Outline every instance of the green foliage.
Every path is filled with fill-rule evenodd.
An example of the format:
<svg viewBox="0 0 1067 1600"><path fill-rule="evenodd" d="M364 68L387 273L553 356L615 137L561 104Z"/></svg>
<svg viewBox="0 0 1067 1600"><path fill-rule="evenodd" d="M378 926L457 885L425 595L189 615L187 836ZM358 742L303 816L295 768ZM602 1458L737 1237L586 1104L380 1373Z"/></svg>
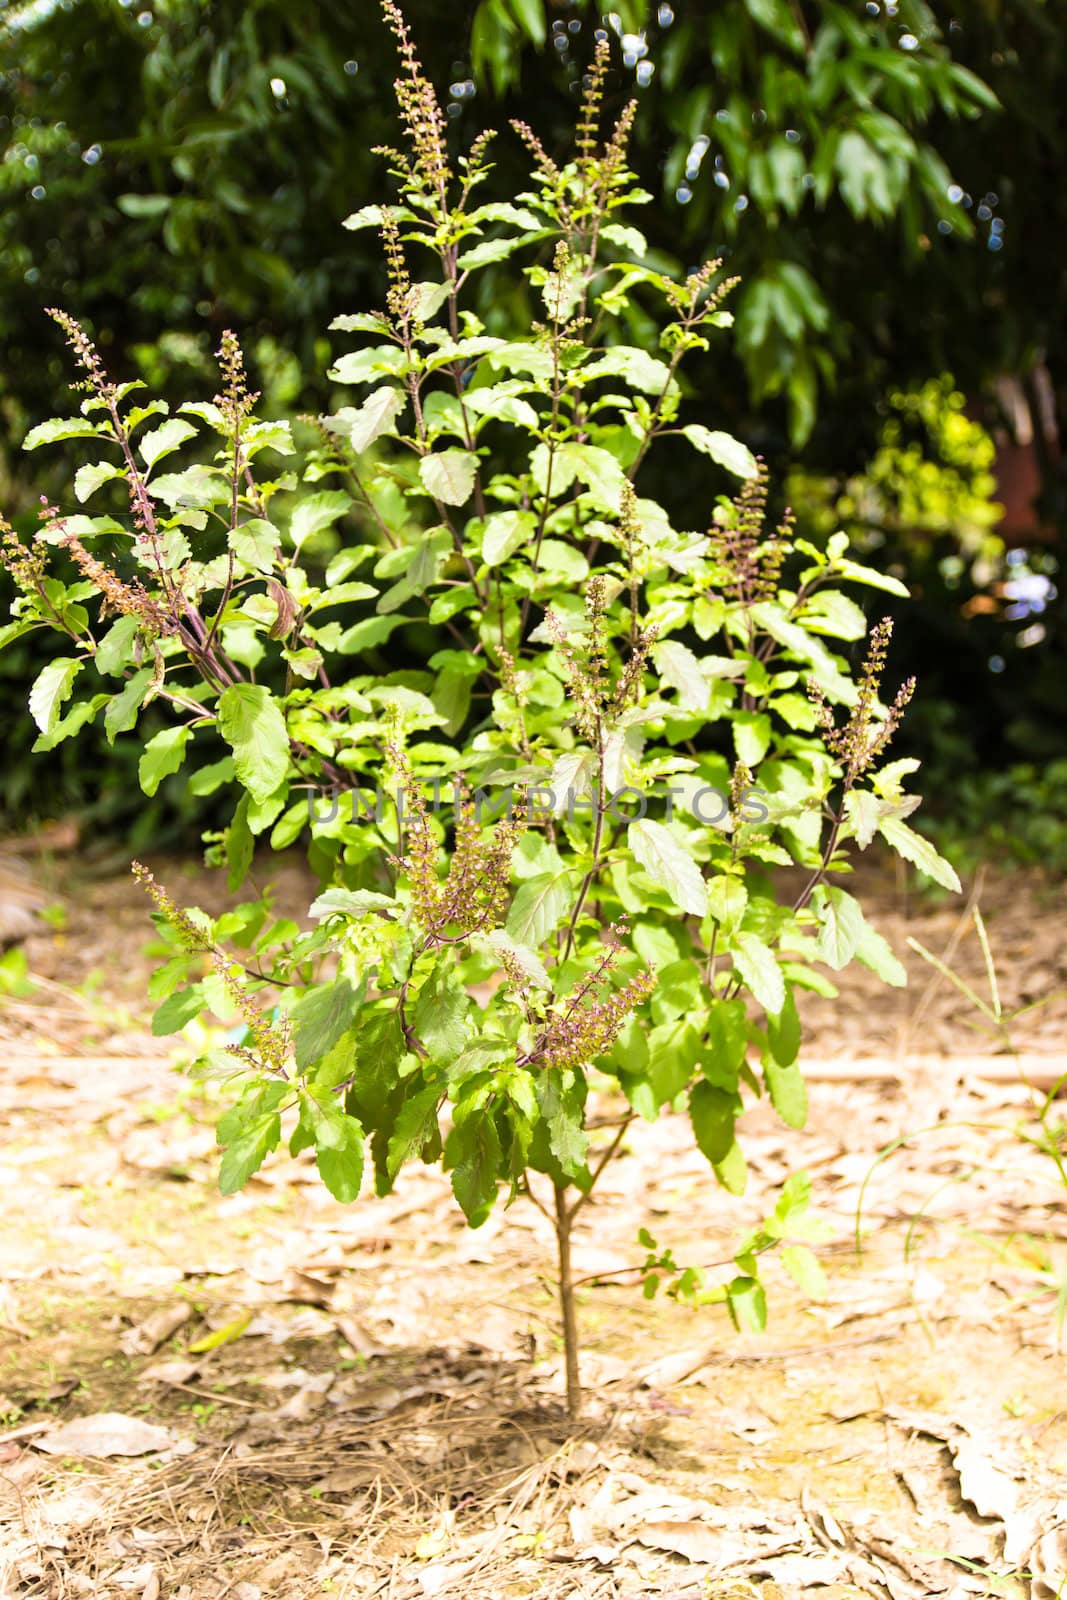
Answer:
<svg viewBox="0 0 1067 1600"><path fill-rule="evenodd" d="M948 373L912 389L892 392L887 397L888 413L880 429L875 451L862 471L843 482L798 471L790 475L789 492L800 522L824 538L840 526L848 530L856 542L869 548L889 546L893 553L928 549L947 538L957 558L987 563L1003 551L995 532L1003 508L996 502L995 445L985 426L965 413L966 398Z"/></svg>
<svg viewBox="0 0 1067 1600"><path fill-rule="evenodd" d="M919 3L861 13L840 4L801 7L782 0L746 0L707 9L662 7L654 19L642 5L620 6L612 18L627 65L676 138L664 167L664 185L687 210L684 224L691 239L711 228L751 249L759 235L740 298L739 339L756 397L784 391L790 400L797 437L810 432L819 383L833 374L834 353L826 347L831 313L816 261L804 251L793 219L838 202L855 222L883 225L898 218L911 249L918 250L923 227L938 222L966 237L974 225L948 198L951 177L941 157L920 136L935 107L952 118L996 109L996 98L979 78L951 58L931 9ZM480 0L472 30L472 61L498 92L519 85L523 48L542 45L550 22L543 0ZM566 23L556 20L553 39L565 59L570 41Z"/></svg>
<svg viewBox="0 0 1067 1600"><path fill-rule="evenodd" d="M210 854L239 888L259 838L282 850L304 834L320 888L305 932L261 898L217 919L179 908L142 868L170 954L152 981L160 1031L236 1007L247 1027L242 1044L208 1063L234 1091L219 1128L224 1190L239 1188L281 1140L310 1149L332 1194L354 1199L368 1166L382 1195L410 1159L442 1163L471 1226L482 1224L498 1199L552 1186L563 1261L570 1225L628 1126L687 1106L697 1143L728 1192L745 1187L736 1123L747 1098L765 1095L791 1128L806 1116L794 993L855 958L892 975L892 958L846 890L825 880L877 834L942 882L952 871L905 821L919 802L901 787L914 762L878 765L911 688L887 706L879 696L890 624L879 624L858 674L841 651L864 630L842 584L902 593L902 585L857 563L839 534L821 551L766 519L766 472L736 439L684 422L683 367L730 327L719 262L680 280L633 258L638 231L618 218L648 200L626 164L632 107L605 136L597 125L608 51L601 46L588 79L573 157L561 164L520 124L534 172L520 192L486 202L488 137L454 165L444 143L444 121L393 6L384 6L403 60L398 100L406 147L388 153L400 200L349 219L379 229L387 268L384 303L335 323L356 345L334 367L353 394L299 450L287 425L258 418L235 337L222 336L220 394L171 416L136 383L114 386L79 324L56 312L81 367L95 474L81 477L89 512L67 517L46 506L34 546L5 533L5 561L20 590L9 638L49 629L64 647L31 690L33 716L53 740L105 716L118 739L140 740L146 706L167 714L140 754L144 792L177 771L229 798L228 824ZM742 1249L727 1300L739 1326L763 1322L759 1251L789 1236L798 1277L814 1277L791 1226L799 1197L790 1189L778 1218ZM507 257L527 283L536 313L490 335L475 308L478 275ZM644 488L648 458L669 451L690 488L689 516L680 526ZM598 1150L586 1124L592 1085L616 1088L630 1106L615 1143ZM402 668L382 661L380 644L398 627L415 646ZM47 549L61 546L80 574L72 585L48 575ZM635 310L649 336L629 340Z"/></svg>
<svg viewBox="0 0 1067 1600"><path fill-rule="evenodd" d="M254 353L273 401L288 407L314 370L324 322L366 279L366 265L345 250L335 222L346 202L374 187L371 149L388 137L387 86L394 74L385 39L341 0L266 0L250 10L179 0L140 13L97 0L75 0L62 7L10 5L0 46L0 113L10 119L3 184L14 200L0 216L0 331L12 354L3 378L9 408L40 415L57 368L41 370L36 312L80 289L86 314L101 336L132 357L145 380L174 393L208 371L209 337L233 318L265 327ZM756 401L780 393L789 407L794 438L807 438L851 341L863 340L877 366L886 340L870 339L886 284L885 229L898 231L906 264L972 233L971 213L948 197L953 181L942 148L955 122L996 121L997 99L984 84L991 52L979 60L980 77L961 64L930 7L917 0L873 13L846 4L793 5L784 0L732 0L710 7L654 7L629 0L608 18L617 63L605 90L616 109L637 86L646 107L634 159L640 179L662 201L651 242L665 264L716 241L745 279L738 306L738 347ZM551 150L565 137L599 9L583 0L562 17L544 0L480 0L463 19L430 0L412 0L411 12L463 149L469 148L475 100L490 98L493 118L537 113ZM473 242L481 265L505 259L497 240ZM487 319L498 277L490 273L476 309Z"/></svg>
<svg viewBox="0 0 1067 1600"><path fill-rule="evenodd" d="M1038 866L1057 876L1067 875L1067 761L1060 760L1039 767L1032 763L1019 763L1002 772L966 773L959 778L951 798L951 808L924 819L923 829L961 872L972 873L980 864L1012 861L1027 866Z"/></svg>

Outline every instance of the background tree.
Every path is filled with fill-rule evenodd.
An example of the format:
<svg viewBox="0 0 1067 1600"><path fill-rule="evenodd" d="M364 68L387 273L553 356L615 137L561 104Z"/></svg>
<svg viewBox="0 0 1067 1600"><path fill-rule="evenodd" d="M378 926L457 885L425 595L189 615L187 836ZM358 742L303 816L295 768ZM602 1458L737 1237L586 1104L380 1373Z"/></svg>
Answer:
<svg viewBox="0 0 1067 1600"><path fill-rule="evenodd" d="M299 370L270 356L291 349L308 375L323 366L315 346L330 315L363 286L368 264L338 225L371 182L373 146L386 136L385 94L393 72L382 30L341 0L235 7L204 0L164 0L142 11L110 0L75 0L63 6L22 5L10 11L2 63L8 205L2 223L6 398L36 418L59 375L58 351L39 313L41 305L74 298L104 342L130 348L153 378L206 362L222 326L237 319L273 341L261 354L284 399L295 399ZM971 235L972 218L948 198L953 179L937 147L951 121L993 111L995 98L974 72L952 56L930 9L911 2L870 7L744 0L714 7L628 4L602 19L589 4L546 5L543 0L478 0L458 27L455 12L418 0L409 7L462 144L491 100L494 117L523 116L534 102L558 143L565 138L593 30L615 39L607 99L619 103L637 87L643 102L637 165L657 201L652 248L675 258L712 249L743 275L737 336L753 402L783 394L794 440L809 437L823 392L843 365L883 386L885 301L899 285L898 264L919 266L939 223L952 235Z"/></svg>
<svg viewBox="0 0 1067 1600"><path fill-rule="evenodd" d="M716 252L740 278L736 350L693 365L690 394L767 457L779 475L799 450L806 474L850 481L876 457L892 393L913 390L946 369L974 402L1007 372L1026 381L1039 363L1062 389L1059 243L1063 202L1056 176L1063 143L1066 0L1011 0L950 10L905 0L873 0L866 6L784 0L620 4L606 16L584 0L490 0L449 8L414 0L408 8L434 82L447 88L454 143L461 148L480 123L535 116L550 145L564 142L593 30L612 37L609 111L636 90L643 102L634 165L657 203L648 210L650 259L684 268ZM344 403L325 381L330 318L381 289L364 242L339 223L373 188L394 66L378 19L339 0L265 0L254 8L204 0L71 0L10 4L0 45L0 341L0 465L9 503L25 514L46 484L17 447L27 427L51 413L66 374L43 305L63 303L85 318L109 357L175 399L207 372L223 326L239 325L269 410L278 415ZM905 564L922 589L922 629L901 618L900 651L918 662L940 709L927 719L926 754L945 748L950 729L961 760L975 706L984 707L984 760L1059 749L1064 602L1048 595L1041 641L1016 650L1021 619L961 613L988 577L951 576L957 541L951 528L933 540L902 524L877 559ZM1052 582L1062 554L1063 475L1044 444L1042 514L1053 542L1042 561ZM526 292L492 269L484 274L483 309L489 321L516 311L499 297ZM1006 663L994 683L989 658Z"/></svg>

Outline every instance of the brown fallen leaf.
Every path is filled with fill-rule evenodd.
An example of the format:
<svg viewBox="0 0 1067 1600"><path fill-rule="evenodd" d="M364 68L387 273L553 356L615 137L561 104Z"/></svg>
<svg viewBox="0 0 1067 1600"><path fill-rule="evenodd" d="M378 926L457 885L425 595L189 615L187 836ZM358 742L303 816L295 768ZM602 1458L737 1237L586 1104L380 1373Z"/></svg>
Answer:
<svg viewBox="0 0 1067 1600"><path fill-rule="evenodd" d="M195 1314L188 1302L178 1302L171 1305L159 1307L140 1323L122 1335L119 1342L123 1352L128 1355L151 1355Z"/></svg>
<svg viewBox="0 0 1067 1600"><path fill-rule="evenodd" d="M317 1378L300 1387L274 1414L276 1420L305 1421L325 1404L326 1396L325 1391L333 1380L333 1375L328 1373L321 1376L328 1381L324 1383Z"/></svg>
<svg viewBox="0 0 1067 1600"><path fill-rule="evenodd" d="M946 1441L959 1477L961 1496L972 1505L979 1516L1006 1521L1015 1510L1018 1498L1018 1487L1012 1475L994 1463L988 1446L984 1449L981 1442L966 1436Z"/></svg>
<svg viewBox="0 0 1067 1600"><path fill-rule="evenodd" d="M52 1455L97 1458L144 1455L166 1449L176 1441L170 1428L160 1427L120 1413L101 1413L95 1415L73 1419L34 1441L34 1448Z"/></svg>
<svg viewBox="0 0 1067 1600"><path fill-rule="evenodd" d="M1063 1594L1064 1582L1067 1577L1067 1526L1062 1522L1043 1533L1030 1552L1028 1565L1032 1573L1031 1588L1032 1600L1056 1600Z"/></svg>
<svg viewBox="0 0 1067 1600"><path fill-rule="evenodd" d="M276 1299L280 1301L288 1301L300 1304L329 1308L337 1287L335 1281L298 1270L292 1270L286 1274L276 1292Z"/></svg>
<svg viewBox="0 0 1067 1600"><path fill-rule="evenodd" d="M137 1383L149 1383L153 1382L168 1385L186 1385L199 1374L200 1363L179 1359L155 1362L149 1365L137 1377Z"/></svg>
<svg viewBox="0 0 1067 1600"><path fill-rule="evenodd" d="M1004 1561L1014 1567L1031 1573L1031 1600L1055 1600L1063 1593L1067 1570L1067 1500L1049 1497L1040 1499L1005 1518Z"/></svg>
<svg viewBox="0 0 1067 1600"><path fill-rule="evenodd" d="M352 1316L337 1316L336 1321L336 1328L354 1353L367 1359L387 1353L387 1347L379 1342L362 1323Z"/></svg>
<svg viewBox="0 0 1067 1600"><path fill-rule="evenodd" d="M34 1396L34 1403L39 1404L44 1403L48 1404L65 1398L78 1388L81 1381L79 1377L73 1377L54 1382Z"/></svg>
<svg viewBox="0 0 1067 1600"><path fill-rule="evenodd" d="M362 1489L373 1483L381 1474L381 1462L368 1461L351 1466L336 1468L311 1487L318 1493L346 1494L358 1489Z"/></svg>
<svg viewBox="0 0 1067 1600"><path fill-rule="evenodd" d="M49 1430L52 1424L50 1419L42 1419L20 1425L0 1436L0 1447L8 1445L15 1441Z"/></svg>
<svg viewBox="0 0 1067 1600"><path fill-rule="evenodd" d="M128 1591L137 1591L142 1600L145 1593L158 1597L159 1583L154 1563L148 1561L118 1570L110 1575L110 1582L116 1586ZM156 1584L153 1590L153 1578Z"/></svg>
<svg viewBox="0 0 1067 1600"><path fill-rule="evenodd" d="M669 1388L682 1382L707 1364L710 1358L719 1353L718 1347L705 1343L701 1345L669 1353L638 1373L638 1381L642 1387L658 1389Z"/></svg>
<svg viewBox="0 0 1067 1600"><path fill-rule="evenodd" d="M717 1564L722 1550L722 1539L717 1530L703 1522L688 1520L648 1522L633 1530L632 1537L642 1545L680 1555L690 1562L708 1565Z"/></svg>

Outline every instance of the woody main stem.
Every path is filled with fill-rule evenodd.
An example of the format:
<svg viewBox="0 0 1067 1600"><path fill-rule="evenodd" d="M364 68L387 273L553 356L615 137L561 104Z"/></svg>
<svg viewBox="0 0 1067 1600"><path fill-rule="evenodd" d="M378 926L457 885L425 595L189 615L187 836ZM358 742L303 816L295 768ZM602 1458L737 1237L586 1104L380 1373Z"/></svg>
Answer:
<svg viewBox="0 0 1067 1600"><path fill-rule="evenodd" d="M567 1191L564 1185L555 1185L555 1223L559 1276L559 1298L565 1355L566 1391L568 1414L572 1421L580 1415L582 1399L578 1355L578 1334L571 1259L571 1238L573 1214L567 1203Z"/></svg>

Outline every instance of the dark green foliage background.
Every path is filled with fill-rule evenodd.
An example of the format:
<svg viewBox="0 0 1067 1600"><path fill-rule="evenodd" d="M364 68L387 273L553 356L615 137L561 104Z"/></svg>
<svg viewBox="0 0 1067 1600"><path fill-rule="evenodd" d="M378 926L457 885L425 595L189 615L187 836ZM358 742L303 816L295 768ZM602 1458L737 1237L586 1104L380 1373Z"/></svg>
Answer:
<svg viewBox="0 0 1067 1600"><path fill-rule="evenodd" d="M687 267L716 252L739 274L737 353L693 367L695 402L769 458L776 477L799 455L809 471L856 472L873 448L886 392L948 369L975 396L1003 373L1025 375L1039 354L1064 387L1063 268L1067 5L1063 0L967 0L963 6L811 4L800 0L675 0L671 7L620 4L617 34L644 28L653 76L640 95L634 162L656 201L645 214L653 249ZM371 148L394 139L393 48L372 0L230 0L63 0L55 6L8 4L0 29L0 492L9 515L30 526L37 495L60 492L60 465L18 453L25 429L55 411L70 369L43 305L60 304L88 322L116 375L141 375L176 402L214 390L212 353L224 326L237 328L272 412L288 414L337 402L324 378L331 315L375 303L383 293L373 238L342 231L342 216L384 193L384 164ZM923 698L912 736L928 763L927 792L949 801L959 765L1048 757L1064 750L1064 584L1041 648L1016 651L1012 624L964 622L928 548L898 548L921 592L915 609L902 608L894 666L920 672ZM568 138L578 82L599 18L594 6L541 0L483 0L462 6L410 0L406 8L429 72L449 104L460 146L482 126L525 117L554 149ZM33 737L20 708L31 665L15 652L0 658L0 694L12 732L0 799L20 813L43 791L28 786L23 755ZM100 794L103 775L85 744L65 769L56 753L48 809ZM504 265L484 277L486 317L526 286ZM1048 462L1044 510L1063 547L1065 473ZM618 38L609 96L618 106L635 90L635 64ZM994 193L1002 247L990 249L992 221L973 222L980 199ZM525 157L510 134L498 141L497 160L518 171ZM947 198L952 181L973 199L970 209ZM121 817L127 787L119 780L109 803ZM1003 654L1008 670L992 681L989 654Z"/></svg>

